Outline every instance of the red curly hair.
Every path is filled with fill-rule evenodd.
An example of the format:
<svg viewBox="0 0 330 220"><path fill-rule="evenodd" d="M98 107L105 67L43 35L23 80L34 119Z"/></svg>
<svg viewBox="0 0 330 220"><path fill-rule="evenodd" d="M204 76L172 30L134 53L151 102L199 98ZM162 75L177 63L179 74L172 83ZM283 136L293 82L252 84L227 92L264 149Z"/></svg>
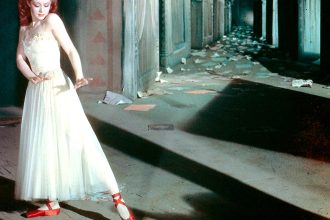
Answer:
<svg viewBox="0 0 330 220"><path fill-rule="evenodd" d="M28 26L32 21L32 19L29 4L28 6L28 2L30 5L31 1L32 0L19 0L18 3L19 18L20 26ZM51 4L49 13L55 13L57 10L58 5L57 0L51 0Z"/></svg>

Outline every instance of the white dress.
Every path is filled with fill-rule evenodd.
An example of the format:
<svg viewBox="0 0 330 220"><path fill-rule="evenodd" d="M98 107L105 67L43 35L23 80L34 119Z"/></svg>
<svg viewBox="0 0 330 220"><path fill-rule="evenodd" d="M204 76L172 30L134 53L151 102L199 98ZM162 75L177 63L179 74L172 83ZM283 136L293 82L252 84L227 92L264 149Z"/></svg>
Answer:
<svg viewBox="0 0 330 220"><path fill-rule="evenodd" d="M77 94L68 76L64 74L60 66L60 52L58 42L52 37L46 37L41 33L27 40L23 40L24 51L34 73L41 73L52 78L37 84L29 82L24 103L21 131L19 156L15 195L16 199L25 200L47 199L54 200L66 200L89 199L91 195L98 193L119 191L115 178L99 142L86 117Z"/></svg>

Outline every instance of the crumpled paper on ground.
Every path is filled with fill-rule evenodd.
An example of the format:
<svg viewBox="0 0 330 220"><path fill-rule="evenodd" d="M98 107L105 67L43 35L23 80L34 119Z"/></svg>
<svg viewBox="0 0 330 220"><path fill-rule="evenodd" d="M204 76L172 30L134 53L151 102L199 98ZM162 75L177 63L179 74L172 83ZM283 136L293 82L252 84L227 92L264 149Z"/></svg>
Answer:
<svg viewBox="0 0 330 220"><path fill-rule="evenodd" d="M309 79L307 80L297 79L299 80L292 80L292 87L297 87L295 88L304 87L312 87L313 81Z"/></svg>

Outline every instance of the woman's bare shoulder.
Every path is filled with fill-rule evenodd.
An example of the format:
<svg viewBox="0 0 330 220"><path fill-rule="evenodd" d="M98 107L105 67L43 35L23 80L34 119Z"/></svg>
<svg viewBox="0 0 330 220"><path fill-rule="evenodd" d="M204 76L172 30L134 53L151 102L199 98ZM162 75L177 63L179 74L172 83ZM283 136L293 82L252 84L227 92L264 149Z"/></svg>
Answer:
<svg viewBox="0 0 330 220"><path fill-rule="evenodd" d="M21 33L25 33L28 27L29 26L20 26L19 32Z"/></svg>
<svg viewBox="0 0 330 220"><path fill-rule="evenodd" d="M19 33L19 40L22 40L26 34L28 27L29 26L20 26Z"/></svg>
<svg viewBox="0 0 330 220"><path fill-rule="evenodd" d="M60 18L58 14L54 13L49 13L49 14L45 19L45 24L51 26L57 25L56 26L63 23L61 18Z"/></svg>

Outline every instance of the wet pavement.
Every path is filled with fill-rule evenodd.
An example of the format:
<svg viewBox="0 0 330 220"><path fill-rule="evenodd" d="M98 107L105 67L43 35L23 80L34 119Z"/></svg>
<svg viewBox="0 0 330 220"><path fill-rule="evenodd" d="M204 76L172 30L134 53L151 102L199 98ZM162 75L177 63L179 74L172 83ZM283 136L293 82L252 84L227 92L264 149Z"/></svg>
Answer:
<svg viewBox="0 0 330 220"><path fill-rule="evenodd" d="M254 38L250 29L238 28L214 45L209 45L203 50L193 50L191 56L182 63L172 68L173 73L167 73L166 69L151 89L138 94L142 97L129 104L115 105L97 104L103 98L103 94L79 94L86 112L96 132L118 180L124 197L139 219L299 219L330 219L330 128L330 120L328 116L330 104L330 92L326 80L321 77L318 65L311 63L302 64L288 59L285 54ZM0 209L0 219L22 219L21 213L34 206L29 203L13 201L13 192L19 131L19 124L12 122L12 126L6 125L0 128ZM72 201L61 204L63 208L60 216L52 219L119 219L109 202ZM313 79L312 87L293 87L292 82L297 79ZM1 112L17 112L16 108L9 109Z"/></svg>

